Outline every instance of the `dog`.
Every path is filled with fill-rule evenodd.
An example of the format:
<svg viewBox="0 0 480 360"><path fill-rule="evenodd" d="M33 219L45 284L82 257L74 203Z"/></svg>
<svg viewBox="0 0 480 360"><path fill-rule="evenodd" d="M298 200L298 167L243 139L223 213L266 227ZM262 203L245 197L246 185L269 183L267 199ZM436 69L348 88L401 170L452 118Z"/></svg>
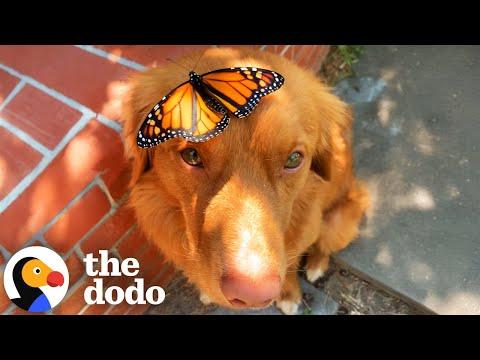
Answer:
<svg viewBox="0 0 480 360"><path fill-rule="evenodd" d="M352 115L349 106L343 102L311 72L280 56L267 52L228 48L212 48L201 53L194 53L174 63L133 75L129 82L129 90L123 106L125 154L132 162L129 204L133 207L140 229L161 251L199 289L201 302L236 309L267 307L273 303L285 314L295 314L302 299L297 270L303 255L307 253L306 276L311 283L323 276L328 267L330 254L343 249L358 235L360 222L369 206L369 197L365 185L354 176L352 165ZM281 89L263 98L250 116L241 119L231 116L230 124L222 134L206 142L194 143L178 138L170 140L150 149L142 149L137 146L136 139L139 127L156 102L174 88L188 79L188 70L194 70L200 74L217 69L247 66L270 69L284 76L286 82ZM193 166L185 161L185 153L190 160L201 162L203 166ZM191 69L200 57L198 65Z"/></svg>

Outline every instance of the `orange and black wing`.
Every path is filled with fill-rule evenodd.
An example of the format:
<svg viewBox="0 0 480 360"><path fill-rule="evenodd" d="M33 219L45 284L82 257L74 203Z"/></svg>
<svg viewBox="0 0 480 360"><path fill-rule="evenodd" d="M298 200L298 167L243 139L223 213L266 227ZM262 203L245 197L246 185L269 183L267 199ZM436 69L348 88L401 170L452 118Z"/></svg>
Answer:
<svg viewBox="0 0 480 360"><path fill-rule="evenodd" d="M248 116L257 105L262 97L279 89L284 84L284 77L274 71L253 67L239 67L212 71L201 76L202 82L209 92L214 96L230 111L237 117L243 117Z"/></svg>
<svg viewBox="0 0 480 360"><path fill-rule="evenodd" d="M186 82L175 89L157 103L149 113L140 128L137 137L137 146L144 148L152 147L170 139L180 137L192 142L200 142L209 140L220 133L228 126L229 122L226 110L218 101L206 94L201 94L194 88L190 82Z"/></svg>

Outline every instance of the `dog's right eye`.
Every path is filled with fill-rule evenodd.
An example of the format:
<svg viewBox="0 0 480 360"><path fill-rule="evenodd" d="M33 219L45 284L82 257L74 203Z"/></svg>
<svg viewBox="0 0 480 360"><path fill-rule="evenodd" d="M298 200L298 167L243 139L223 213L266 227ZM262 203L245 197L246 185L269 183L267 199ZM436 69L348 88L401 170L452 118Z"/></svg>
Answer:
<svg viewBox="0 0 480 360"><path fill-rule="evenodd" d="M184 161L188 164L192 166L196 166L197 167L202 166L202 161L199 154L195 149L191 148L187 148L181 151L181 156Z"/></svg>

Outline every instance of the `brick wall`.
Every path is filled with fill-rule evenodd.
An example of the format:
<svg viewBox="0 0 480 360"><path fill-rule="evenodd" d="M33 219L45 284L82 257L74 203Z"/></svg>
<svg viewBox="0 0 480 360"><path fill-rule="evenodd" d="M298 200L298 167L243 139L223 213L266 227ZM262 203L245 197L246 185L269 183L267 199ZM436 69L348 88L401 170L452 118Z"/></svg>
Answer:
<svg viewBox="0 0 480 360"><path fill-rule="evenodd" d="M84 306L83 291L90 281L85 275L82 261L84 254L102 249L110 249L111 254L121 259L133 256L140 260L141 276L145 278L146 286L167 284L174 269L163 262L161 254L142 237L135 224L132 212L125 205L130 166L123 160L119 106L126 75L149 66L161 66L167 57L174 59L190 51L209 46L107 46L0 46L0 168L0 284L0 314L25 313L12 305L3 290L3 271L5 264L13 253L29 245L41 245L51 247L65 259L70 273L70 287L66 297L52 312L58 314L136 314L145 312L146 306L106 305ZM330 47L323 45L262 45L260 49L278 53L308 68L318 70ZM110 285L129 286L124 280L113 280Z"/></svg>

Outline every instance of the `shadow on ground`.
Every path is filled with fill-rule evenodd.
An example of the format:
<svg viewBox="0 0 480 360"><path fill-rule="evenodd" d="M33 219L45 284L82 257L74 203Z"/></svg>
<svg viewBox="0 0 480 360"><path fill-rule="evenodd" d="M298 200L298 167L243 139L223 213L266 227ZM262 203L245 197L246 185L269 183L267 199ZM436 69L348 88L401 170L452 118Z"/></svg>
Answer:
<svg viewBox="0 0 480 360"><path fill-rule="evenodd" d="M439 313L480 313L480 243L478 239L480 158L477 147L480 139L480 108L478 102L480 96L480 46L368 46L356 69L356 77L344 80L336 88L339 95L354 106L355 118L355 165L358 176L366 181L371 192L374 205L360 239L339 255L340 259L376 280Z"/></svg>

